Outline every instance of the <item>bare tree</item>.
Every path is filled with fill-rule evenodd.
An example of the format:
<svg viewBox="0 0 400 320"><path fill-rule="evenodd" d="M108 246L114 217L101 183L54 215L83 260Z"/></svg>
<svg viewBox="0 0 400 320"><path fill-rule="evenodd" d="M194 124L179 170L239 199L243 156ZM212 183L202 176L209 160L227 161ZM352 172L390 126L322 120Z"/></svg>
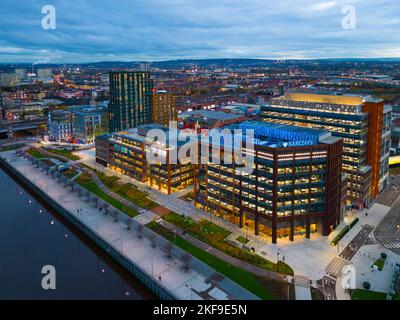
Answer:
<svg viewBox="0 0 400 320"><path fill-rule="evenodd" d="M172 258L172 246L170 242L167 242L163 248L165 253L167 254L165 255L169 258Z"/></svg>
<svg viewBox="0 0 400 320"><path fill-rule="evenodd" d="M186 253L182 255L183 267L183 269L186 273L189 269L189 266L191 258L188 254L187 255Z"/></svg>
<svg viewBox="0 0 400 320"><path fill-rule="evenodd" d="M119 210L115 210L114 213L114 221L116 222L120 221L119 220L120 211Z"/></svg>
<svg viewBox="0 0 400 320"><path fill-rule="evenodd" d="M137 236L140 238L142 238L143 234L142 236L143 232L143 226L140 224L138 224L136 228Z"/></svg>
<svg viewBox="0 0 400 320"><path fill-rule="evenodd" d="M126 220L127 230L130 230L132 225L132 218L129 218Z"/></svg>
<svg viewBox="0 0 400 320"><path fill-rule="evenodd" d="M151 234L150 238L151 246L154 248L156 248L156 236L153 234Z"/></svg>

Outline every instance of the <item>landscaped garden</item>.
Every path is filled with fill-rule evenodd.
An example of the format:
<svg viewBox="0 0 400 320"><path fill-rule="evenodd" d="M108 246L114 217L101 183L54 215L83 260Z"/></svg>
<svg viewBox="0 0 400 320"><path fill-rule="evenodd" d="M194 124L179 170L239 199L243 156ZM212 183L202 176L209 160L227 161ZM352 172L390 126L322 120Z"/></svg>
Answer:
<svg viewBox="0 0 400 320"><path fill-rule="evenodd" d="M233 257L265 269L274 271L278 271L285 274L293 275L293 271L290 266L281 261L279 261L278 265L260 256L237 247L226 240L226 239L231 233L227 230L207 220L202 220L197 222L190 218L172 212L163 216L162 218L183 230L205 243Z"/></svg>
<svg viewBox="0 0 400 320"><path fill-rule="evenodd" d="M37 149L33 148L29 149L26 152L30 155L34 157L39 159L48 158L48 156L41 152Z"/></svg>
<svg viewBox="0 0 400 320"><path fill-rule="evenodd" d="M45 150L56 155L59 155L67 158L73 161L79 160L80 158L80 157L72 153L72 151L65 149L58 149L46 148Z"/></svg>
<svg viewBox="0 0 400 320"><path fill-rule="evenodd" d="M74 177L78 174L78 171L75 169L73 168L69 168L65 171L61 173L69 179L72 179Z"/></svg>
<svg viewBox="0 0 400 320"><path fill-rule="evenodd" d="M340 231L336 237L332 240L330 244L333 246L336 246L339 241L352 229L359 220L359 218L355 218L350 224Z"/></svg>
<svg viewBox="0 0 400 320"><path fill-rule="evenodd" d="M274 282L274 286L280 287L279 292L288 292L288 284L272 280L269 280L259 277L252 273L232 265L198 248L179 236L175 236L172 232L154 221L153 221L146 225L154 231L189 253L205 263L214 269L232 280L256 295L262 299L267 300L283 298L287 297L276 296L277 293L271 292L270 288L273 286L268 282L270 281Z"/></svg>
<svg viewBox="0 0 400 320"><path fill-rule="evenodd" d="M241 236L240 236L236 238L237 241L245 245L249 242L249 240Z"/></svg>
<svg viewBox="0 0 400 320"><path fill-rule="evenodd" d="M378 292L372 291L365 289L356 289L352 291L351 295L351 299L354 300L386 300L387 296L387 293L382 292Z"/></svg>
<svg viewBox="0 0 400 320"><path fill-rule="evenodd" d="M18 145L13 145L4 147L0 147L0 152L10 151L12 150L16 150L21 148L25 145L21 144L16 144Z"/></svg>
<svg viewBox="0 0 400 320"><path fill-rule="evenodd" d="M138 213L137 211L131 208L126 206L114 198L102 191L99 186L95 183L89 173L85 172L84 172L75 179L75 181L83 187L95 194L118 209L132 217L137 215Z"/></svg>
<svg viewBox="0 0 400 320"><path fill-rule="evenodd" d="M380 258L379 258L375 261L371 267L373 268L375 267L380 271L382 271L383 267L384 267L387 256L387 254L383 252L380 254Z"/></svg>
<svg viewBox="0 0 400 320"><path fill-rule="evenodd" d="M139 206L140 207L146 209L150 209L154 208L159 205L150 199L149 199L147 194L137 189L133 184L129 183L121 183L119 178L116 176L109 176L102 172L97 170L94 170L95 173L106 186L112 191L116 193Z"/></svg>

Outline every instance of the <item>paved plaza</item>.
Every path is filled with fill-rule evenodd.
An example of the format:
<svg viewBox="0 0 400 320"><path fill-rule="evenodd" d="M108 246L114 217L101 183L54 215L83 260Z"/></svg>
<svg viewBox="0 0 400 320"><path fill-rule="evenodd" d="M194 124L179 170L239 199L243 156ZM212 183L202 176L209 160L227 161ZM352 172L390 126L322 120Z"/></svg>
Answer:
<svg viewBox="0 0 400 320"><path fill-rule="evenodd" d="M351 260L351 265L354 267L356 279L356 288L363 289L363 282L369 282L371 286L370 290L373 291L387 293L395 270L395 265L400 263L400 256L378 244L374 244L372 245L368 245L362 246L355 256ZM339 299L346 300L350 299L349 294L345 292L341 285L343 275L340 275L336 284L336 292ZM383 271L375 270L371 267L375 261L379 258L382 251L388 255L382 270Z"/></svg>

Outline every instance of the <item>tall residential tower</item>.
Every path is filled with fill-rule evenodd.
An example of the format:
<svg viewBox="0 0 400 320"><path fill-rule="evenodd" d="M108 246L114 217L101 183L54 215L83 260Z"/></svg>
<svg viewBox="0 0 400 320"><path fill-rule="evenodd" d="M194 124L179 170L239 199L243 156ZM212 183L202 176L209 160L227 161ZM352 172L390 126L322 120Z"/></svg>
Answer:
<svg viewBox="0 0 400 320"><path fill-rule="evenodd" d="M153 82L150 77L150 72L144 72L118 71L116 72L110 72L110 96L109 111L110 115L109 124L109 131L114 132L124 130L142 125L151 123L152 119L152 98Z"/></svg>

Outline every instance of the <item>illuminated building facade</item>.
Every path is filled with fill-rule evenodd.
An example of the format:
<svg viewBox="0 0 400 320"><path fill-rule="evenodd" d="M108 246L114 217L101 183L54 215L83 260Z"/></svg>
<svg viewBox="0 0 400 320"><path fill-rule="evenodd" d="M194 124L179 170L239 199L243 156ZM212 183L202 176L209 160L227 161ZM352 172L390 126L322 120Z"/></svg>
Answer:
<svg viewBox="0 0 400 320"><path fill-rule="evenodd" d="M169 121L178 121L178 116L176 106L176 100L174 95L170 94L165 91L159 91L153 95L152 114L152 122L161 125L165 126L169 126Z"/></svg>
<svg viewBox="0 0 400 320"><path fill-rule="evenodd" d="M153 83L149 72L140 72L118 71L109 73L110 83L110 93L109 112L110 116L109 123L109 132L115 132L137 127L141 125L152 123L152 97Z"/></svg>
<svg viewBox="0 0 400 320"><path fill-rule="evenodd" d="M273 99L268 104L261 107L261 120L269 122L328 130L335 136L343 138L343 171L347 174L348 182L348 203L356 203L361 206L369 204L388 183L388 160L390 152L390 108L385 108L383 100L368 97L345 95L338 95L297 91L288 93L284 97Z"/></svg>
<svg viewBox="0 0 400 320"><path fill-rule="evenodd" d="M295 236L303 235L309 239L312 232L326 236L340 223L343 211L342 192L342 156L343 140L327 131L268 123L251 121L237 125L241 130L254 129L255 135L254 151L247 149L243 143L241 154L253 155L252 173L241 173L243 166L249 166L248 162L228 164L221 160L219 164L211 159L211 149L209 161L195 166L195 205L241 227L246 226L253 229L256 235L262 234L270 237L275 244L278 238L286 237L293 241ZM220 149L220 160L226 155L231 158L236 157L231 148L223 145Z"/></svg>
<svg viewBox="0 0 400 320"><path fill-rule="evenodd" d="M96 162L109 167L121 173L131 177L161 191L171 194L171 193L185 188L193 184L193 176L194 172L189 157L180 161L174 161L173 152L177 154L182 143L178 143L177 146L170 144L168 139L165 143L154 142L148 139L147 136L148 131L152 129L159 129L164 131L168 137L169 129L165 127L156 125L147 125L141 127L104 135L96 137ZM157 154L157 161L153 161L149 162L146 154L149 152Z"/></svg>

